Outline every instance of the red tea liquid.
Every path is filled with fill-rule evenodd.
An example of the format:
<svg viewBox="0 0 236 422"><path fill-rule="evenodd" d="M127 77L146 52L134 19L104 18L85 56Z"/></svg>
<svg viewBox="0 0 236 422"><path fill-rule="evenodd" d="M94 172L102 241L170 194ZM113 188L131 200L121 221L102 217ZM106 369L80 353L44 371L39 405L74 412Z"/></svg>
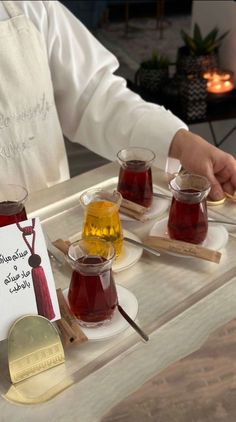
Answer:
<svg viewBox="0 0 236 422"><path fill-rule="evenodd" d="M176 200L173 196L169 214L168 227L168 231L170 238L171 238L196 244L202 243L206 238L208 229L207 212L206 199L198 203L193 203L181 202ZM183 190L183 192L195 193L197 192L193 190Z"/></svg>
<svg viewBox="0 0 236 422"><path fill-rule="evenodd" d="M118 191L122 194L123 198L127 199L131 201L139 204L145 207L150 207L151 203L152 203L153 193L152 175L151 168L147 169L145 161L137 160L131 160L126 162L126 168L120 167L118 186Z"/></svg>
<svg viewBox="0 0 236 422"><path fill-rule="evenodd" d="M82 274L77 271L73 271L68 294L69 305L73 313L81 322L90 323L99 323L111 319L117 303L117 294L115 285L112 274L112 270L108 269L98 274ZM98 264L107 261L103 258L94 256L92 257L81 258L76 262L82 262L87 265L92 264Z"/></svg>
<svg viewBox="0 0 236 422"><path fill-rule="evenodd" d="M0 227L7 226L7 225L22 221L27 220L27 217L25 208L21 206L16 202L12 201L2 201L4 202L0 202Z"/></svg>

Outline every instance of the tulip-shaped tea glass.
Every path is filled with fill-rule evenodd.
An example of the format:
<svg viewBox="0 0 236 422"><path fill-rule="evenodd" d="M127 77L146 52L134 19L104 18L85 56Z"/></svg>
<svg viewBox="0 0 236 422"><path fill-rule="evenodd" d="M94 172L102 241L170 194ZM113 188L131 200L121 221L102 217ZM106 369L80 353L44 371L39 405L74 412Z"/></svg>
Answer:
<svg viewBox="0 0 236 422"><path fill-rule="evenodd" d="M20 222L27 219L27 217L24 205L28 195L27 189L22 186L13 184L0 184L0 227L6 226L13 223Z"/></svg>
<svg viewBox="0 0 236 422"><path fill-rule="evenodd" d="M130 147L130 148L121 150L118 152L117 157L120 167L118 182L118 190L124 198L148 208L152 205L153 193L152 172L151 167L155 157L154 152L146 148Z"/></svg>
<svg viewBox="0 0 236 422"><path fill-rule="evenodd" d="M112 265L115 255L115 251L112 243L98 238L91 239L82 239L70 245L67 259L73 270L68 295L69 304L72 311L79 321L80 325L87 327L93 327L100 326L111 320L118 301L115 284L112 273Z"/></svg>
<svg viewBox="0 0 236 422"><path fill-rule="evenodd" d="M202 243L206 238L208 229L207 210L207 204L206 199L210 189L210 184L207 178L199 175L191 174L179 174L169 182L170 189L173 195L172 202L170 207L168 223L168 231L170 238L184 241L196 244Z"/></svg>
<svg viewBox="0 0 236 422"><path fill-rule="evenodd" d="M117 191L110 192L102 189L91 189L81 194L80 201L84 209L84 219L82 233L82 238L98 237L111 242L114 244L116 258L120 256L123 243L123 233L119 213L119 209L122 198L121 194Z"/></svg>

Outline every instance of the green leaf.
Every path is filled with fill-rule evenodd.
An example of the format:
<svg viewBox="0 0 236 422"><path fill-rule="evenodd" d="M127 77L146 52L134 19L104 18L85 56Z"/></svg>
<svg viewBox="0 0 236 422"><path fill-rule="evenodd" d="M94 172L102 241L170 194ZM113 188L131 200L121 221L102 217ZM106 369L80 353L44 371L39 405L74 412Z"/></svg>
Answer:
<svg viewBox="0 0 236 422"><path fill-rule="evenodd" d="M164 55L159 54L157 50L155 48L152 52L151 57L149 60L144 60L146 61L141 62L140 66L143 68L148 69L157 69L164 68L168 67L168 66L170 62L168 57Z"/></svg>
<svg viewBox="0 0 236 422"><path fill-rule="evenodd" d="M227 31L224 33L219 37L218 37L217 41L220 42L227 36L230 31L229 29L228 31Z"/></svg>
<svg viewBox="0 0 236 422"><path fill-rule="evenodd" d="M225 32L218 37L219 28L215 27L203 38L199 24L195 23L192 37L187 34L184 30L181 30L181 35L184 42L190 54L196 56L200 55L204 55L208 53L213 51L220 46L221 42L226 36L230 31Z"/></svg>
<svg viewBox="0 0 236 422"><path fill-rule="evenodd" d="M196 44L194 40L188 35L186 33L185 38L185 43L188 47L190 50L195 49L196 49Z"/></svg>
<svg viewBox="0 0 236 422"><path fill-rule="evenodd" d="M204 43L206 46L206 44L214 42L214 41L216 38L218 33L218 29L215 27L204 39Z"/></svg>
<svg viewBox="0 0 236 422"><path fill-rule="evenodd" d="M196 22L194 26L193 39L194 39L196 44L201 45L203 40L202 37L200 28L198 24Z"/></svg>

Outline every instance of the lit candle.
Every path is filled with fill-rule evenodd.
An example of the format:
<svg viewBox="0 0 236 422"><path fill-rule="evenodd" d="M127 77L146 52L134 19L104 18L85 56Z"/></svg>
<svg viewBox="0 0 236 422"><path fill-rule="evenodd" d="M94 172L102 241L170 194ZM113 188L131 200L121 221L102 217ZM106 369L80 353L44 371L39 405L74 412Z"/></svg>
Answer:
<svg viewBox="0 0 236 422"><path fill-rule="evenodd" d="M210 93L220 94L228 92L234 89L233 74L234 73L230 71L226 71L218 70L217 71L204 73L203 78L207 80L207 91Z"/></svg>

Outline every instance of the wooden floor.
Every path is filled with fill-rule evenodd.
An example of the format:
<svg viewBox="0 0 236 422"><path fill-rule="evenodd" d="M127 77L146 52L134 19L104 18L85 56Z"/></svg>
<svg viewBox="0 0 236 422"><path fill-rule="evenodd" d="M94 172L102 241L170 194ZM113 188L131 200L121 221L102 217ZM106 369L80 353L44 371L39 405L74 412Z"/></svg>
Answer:
<svg viewBox="0 0 236 422"><path fill-rule="evenodd" d="M215 332L201 348L187 357L172 365L161 373L153 378L137 391L109 412L107 416L103 418L101 422L236 422L236 319Z"/></svg>

